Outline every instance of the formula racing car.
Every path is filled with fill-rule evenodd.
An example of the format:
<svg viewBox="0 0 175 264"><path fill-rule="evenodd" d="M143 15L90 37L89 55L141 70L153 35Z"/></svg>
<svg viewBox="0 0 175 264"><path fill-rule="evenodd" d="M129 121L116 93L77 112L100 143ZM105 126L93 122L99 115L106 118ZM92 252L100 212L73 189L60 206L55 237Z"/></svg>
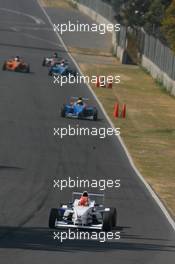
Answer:
<svg viewBox="0 0 175 264"><path fill-rule="evenodd" d="M116 226L117 217L117 213L116 208L111 207L106 209L104 206L104 194L89 194L85 191L84 193L73 192L72 197L72 202L67 204L63 204L58 208L52 208L50 212L49 221L49 228L61 228L63 229L68 228L91 229L101 230L105 231L109 231L113 230ZM81 200L85 195L88 199L88 203L83 205L81 204Z"/></svg>
<svg viewBox="0 0 175 264"><path fill-rule="evenodd" d="M70 101L68 104L64 104L61 109L61 117L67 117L81 119L87 119L96 121L98 118L98 112L95 106L89 106L84 102L88 100L87 98L77 97L72 97L71 96Z"/></svg>
<svg viewBox="0 0 175 264"><path fill-rule="evenodd" d="M63 60L59 62L57 62L49 67L49 70L48 75L53 76L53 75L58 76L58 75L63 76L67 76L71 75L72 76L76 76L77 73L76 70L71 68L67 61Z"/></svg>
<svg viewBox="0 0 175 264"><path fill-rule="evenodd" d="M55 52L54 54L53 52L53 55L49 57L44 57L43 61L42 62L42 66L46 66L49 67L55 64L55 63L59 63L60 62L62 58L57 56L59 55Z"/></svg>
<svg viewBox="0 0 175 264"><path fill-rule="evenodd" d="M25 73L29 73L30 72L30 68L29 64L25 62L18 56L15 56L17 57L8 60L4 62L2 69L2 70L6 71L4 70L19 72Z"/></svg>

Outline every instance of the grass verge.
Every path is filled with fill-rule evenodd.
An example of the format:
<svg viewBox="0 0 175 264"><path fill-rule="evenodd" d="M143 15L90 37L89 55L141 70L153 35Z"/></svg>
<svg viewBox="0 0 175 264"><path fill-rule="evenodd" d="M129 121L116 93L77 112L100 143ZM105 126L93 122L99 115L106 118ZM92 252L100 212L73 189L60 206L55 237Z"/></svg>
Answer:
<svg viewBox="0 0 175 264"><path fill-rule="evenodd" d="M121 128L121 135L133 159L135 164L141 173L162 200L174 218L175 216L175 147L175 99L160 89L159 85L153 80L151 76L144 72L141 68L134 66L122 65L116 60L114 64L108 65L80 63L79 64L84 74L89 76L96 75L121 75L121 83L117 85L113 85L113 89L97 88L92 85L92 88L102 103L106 111L116 126ZM118 119L114 119L113 114L113 107L115 102L119 102L121 104L126 103L127 107L127 116L126 120ZM78 56L74 55L75 58L78 62Z"/></svg>
<svg viewBox="0 0 175 264"><path fill-rule="evenodd" d="M71 8L76 8L76 4L75 4L70 0L41 0L42 3L44 7L48 7L63 8L68 8L73 7Z"/></svg>

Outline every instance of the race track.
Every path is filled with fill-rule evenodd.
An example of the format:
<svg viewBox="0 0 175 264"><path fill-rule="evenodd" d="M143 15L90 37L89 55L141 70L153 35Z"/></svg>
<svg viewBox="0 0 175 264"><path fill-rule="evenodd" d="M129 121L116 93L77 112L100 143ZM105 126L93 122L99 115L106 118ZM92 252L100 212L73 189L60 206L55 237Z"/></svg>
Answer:
<svg viewBox="0 0 175 264"><path fill-rule="evenodd" d="M89 98L93 104L98 105L86 85L67 85L61 88L55 87L52 82L52 78L48 76L47 69L41 66L42 58L57 50L62 57L69 58L36 0L0 0L0 65L5 60L16 55L22 56L30 63L31 73L27 74L0 71L0 264L12 264L44 264L60 262L67 264L75 263L146 264L174 264L175 256L175 232L160 209L134 171L119 141L115 136L102 139L93 136L81 137L66 137L62 139L53 136L53 128L79 125L83 127L109 127L108 123L98 106L100 120L96 122L65 119L60 118L59 110L65 99L71 96L81 95ZM53 188L53 179L63 179L69 176L90 179L121 179L121 189L112 189L105 192L107 205L115 206L118 211L118 229L121 233L121 240L102 243L95 241L66 241L62 243L53 239L52 232L48 227L48 217L50 208L55 207L61 202L67 202L71 197L72 189L65 189L63 193ZM67 42L69 37L66 34ZM80 21L84 19L82 15Z"/></svg>

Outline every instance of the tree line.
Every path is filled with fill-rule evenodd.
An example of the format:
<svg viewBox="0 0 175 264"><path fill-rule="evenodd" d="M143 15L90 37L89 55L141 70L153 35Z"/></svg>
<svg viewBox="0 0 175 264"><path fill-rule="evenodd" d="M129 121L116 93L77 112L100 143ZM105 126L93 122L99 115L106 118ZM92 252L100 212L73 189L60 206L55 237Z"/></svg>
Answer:
<svg viewBox="0 0 175 264"><path fill-rule="evenodd" d="M113 6L113 8L116 14L116 19L122 24L137 30L139 28L143 28L147 33L152 35L158 38L162 41L167 44L175 51L175 0L102 0L105 2Z"/></svg>

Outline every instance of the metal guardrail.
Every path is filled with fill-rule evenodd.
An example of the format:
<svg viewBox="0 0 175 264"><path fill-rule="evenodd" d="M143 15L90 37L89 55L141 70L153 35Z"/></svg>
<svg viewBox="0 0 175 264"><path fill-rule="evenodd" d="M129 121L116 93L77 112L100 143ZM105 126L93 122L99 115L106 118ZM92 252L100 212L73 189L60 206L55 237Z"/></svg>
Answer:
<svg viewBox="0 0 175 264"><path fill-rule="evenodd" d="M106 3L105 3L100 0L74 0L77 2L86 6L87 6L95 11L104 17L112 23L115 21L115 12L114 12L112 7Z"/></svg>
<svg viewBox="0 0 175 264"><path fill-rule="evenodd" d="M144 49L143 54L148 58L155 64L164 72L167 73L168 76L174 80L175 80L175 56L173 52L167 47L164 45L157 39L152 36L149 35L145 33L144 32L145 36Z"/></svg>

